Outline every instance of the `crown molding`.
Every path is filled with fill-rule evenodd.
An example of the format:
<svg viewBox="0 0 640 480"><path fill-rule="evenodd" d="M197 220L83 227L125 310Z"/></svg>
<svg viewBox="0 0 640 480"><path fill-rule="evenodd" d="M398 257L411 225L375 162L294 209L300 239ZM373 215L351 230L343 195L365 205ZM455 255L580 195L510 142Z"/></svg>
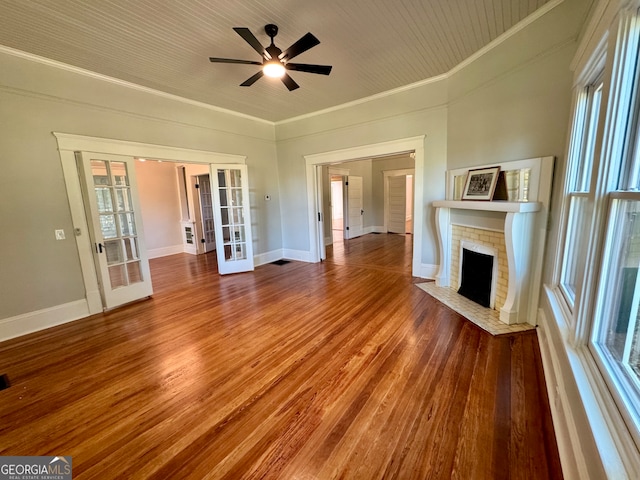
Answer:
<svg viewBox="0 0 640 480"><path fill-rule="evenodd" d="M390 90L321 110L275 122L226 109L202 102L196 101L104 75L43 57L0 45L0 52L92 78L161 97L221 113L273 126L283 125L356 106L419 88L445 80L477 60L563 3L566 0L552 0L522 20L478 51L455 66L446 73Z"/></svg>
<svg viewBox="0 0 640 480"><path fill-rule="evenodd" d="M273 126L274 122L216 106L161 91L94 72L57 61L12 48L0 45L0 52L17 57L91 78L160 97L198 107L237 117L254 121Z"/></svg>

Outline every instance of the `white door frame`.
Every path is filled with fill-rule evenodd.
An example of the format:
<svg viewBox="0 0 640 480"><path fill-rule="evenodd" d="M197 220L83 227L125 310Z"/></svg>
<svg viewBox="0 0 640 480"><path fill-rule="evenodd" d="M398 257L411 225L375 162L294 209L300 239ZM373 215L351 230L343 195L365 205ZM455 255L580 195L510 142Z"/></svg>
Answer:
<svg viewBox="0 0 640 480"><path fill-rule="evenodd" d="M318 189L318 170L317 166L353 160L375 158L394 154L415 152L414 203L414 222L412 275L419 276L421 272L424 213L424 206L422 201L424 186L424 143L425 135L420 136L349 148L316 154L305 155L307 185L310 255L311 262L319 262L321 258L321 247L323 250L323 231L319 231L318 213L322 211L318 208L322 203L322 189Z"/></svg>
<svg viewBox="0 0 640 480"><path fill-rule="evenodd" d="M385 232L388 231L389 209L389 177L396 176L404 176L413 175L414 190L415 188L416 177L415 174L415 168L411 169L407 169L389 170L383 172L384 198L384 228ZM415 215L416 196L414 198L412 210L412 222ZM415 230L415 226L413 226L412 230Z"/></svg>
<svg viewBox="0 0 640 480"><path fill-rule="evenodd" d="M223 164L245 164L247 156L225 154L206 151L94 137L52 132L57 141L72 218L85 290L89 315L101 313L103 309L97 277L97 273L94 263L91 242L88 229L88 222L84 208L82 193L75 158L75 151L81 151L146 158L183 163L203 163L212 165Z"/></svg>

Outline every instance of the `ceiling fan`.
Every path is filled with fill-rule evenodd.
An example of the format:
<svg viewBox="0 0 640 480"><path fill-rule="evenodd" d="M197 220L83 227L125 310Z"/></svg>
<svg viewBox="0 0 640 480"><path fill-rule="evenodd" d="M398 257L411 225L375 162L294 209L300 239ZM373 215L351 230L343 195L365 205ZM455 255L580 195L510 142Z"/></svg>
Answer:
<svg viewBox="0 0 640 480"><path fill-rule="evenodd" d="M284 51L275 46L273 38L278 34L278 27L273 24L267 24L264 30L271 40L271 44L265 49L248 28L238 27L233 28L251 47L263 57L263 62L256 61L210 57L210 61L216 63L224 63L262 65L262 69L239 86L250 86L264 75L281 79L290 92L300 87L285 71L288 70L327 75L331 72L332 66L294 63L290 63L290 60L320 43L318 39L310 33L306 34Z"/></svg>

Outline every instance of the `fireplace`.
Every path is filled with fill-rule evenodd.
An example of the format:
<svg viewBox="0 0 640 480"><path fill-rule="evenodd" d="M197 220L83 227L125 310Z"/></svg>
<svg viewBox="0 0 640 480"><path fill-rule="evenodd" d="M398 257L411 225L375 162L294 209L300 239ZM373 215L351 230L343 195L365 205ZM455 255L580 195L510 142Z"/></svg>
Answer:
<svg viewBox="0 0 640 480"><path fill-rule="evenodd" d="M496 287L498 272L497 250L493 248L464 240L460 242L460 286L458 290L459 294L485 307L493 309L495 305Z"/></svg>
<svg viewBox="0 0 640 480"><path fill-rule="evenodd" d="M541 157L498 164L506 176L522 177L521 172L526 172L526 192L508 200L478 201L460 200L458 184L463 184L470 169L464 168L447 171L447 200L436 201L432 204L436 212L436 222L439 244L439 267L434 288L445 289L451 293L443 293L444 297L454 295L475 307L469 309L484 309L479 304L486 305L487 315L495 315L500 323L510 325L522 323L536 324L548 209L549 205L554 157ZM466 262L464 249L491 256L492 260L482 257L490 265L491 274L485 274L483 279L477 280L486 289L479 294L470 292L466 282L466 268L463 281L462 264ZM473 298L474 304L465 297L473 297L477 294L480 298ZM471 267L471 271L475 274L477 267ZM486 298L489 284L488 303Z"/></svg>

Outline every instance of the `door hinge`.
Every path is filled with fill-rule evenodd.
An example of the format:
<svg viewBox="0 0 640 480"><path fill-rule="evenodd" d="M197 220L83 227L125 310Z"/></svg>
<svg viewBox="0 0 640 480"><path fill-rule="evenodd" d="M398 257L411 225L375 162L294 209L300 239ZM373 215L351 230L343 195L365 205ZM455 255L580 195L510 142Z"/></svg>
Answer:
<svg viewBox="0 0 640 480"><path fill-rule="evenodd" d="M207 242L206 241L203 237L201 240L201 244L202 242L203 244Z"/></svg>
<svg viewBox="0 0 640 480"><path fill-rule="evenodd" d="M349 227L347 225L346 230L349 230Z"/></svg>
<svg viewBox="0 0 640 480"><path fill-rule="evenodd" d="M319 211L318 214L318 221L321 222L321 215Z"/></svg>
<svg viewBox="0 0 640 480"><path fill-rule="evenodd" d="M195 188L198 189L199 189L199 184L195 184Z"/></svg>

